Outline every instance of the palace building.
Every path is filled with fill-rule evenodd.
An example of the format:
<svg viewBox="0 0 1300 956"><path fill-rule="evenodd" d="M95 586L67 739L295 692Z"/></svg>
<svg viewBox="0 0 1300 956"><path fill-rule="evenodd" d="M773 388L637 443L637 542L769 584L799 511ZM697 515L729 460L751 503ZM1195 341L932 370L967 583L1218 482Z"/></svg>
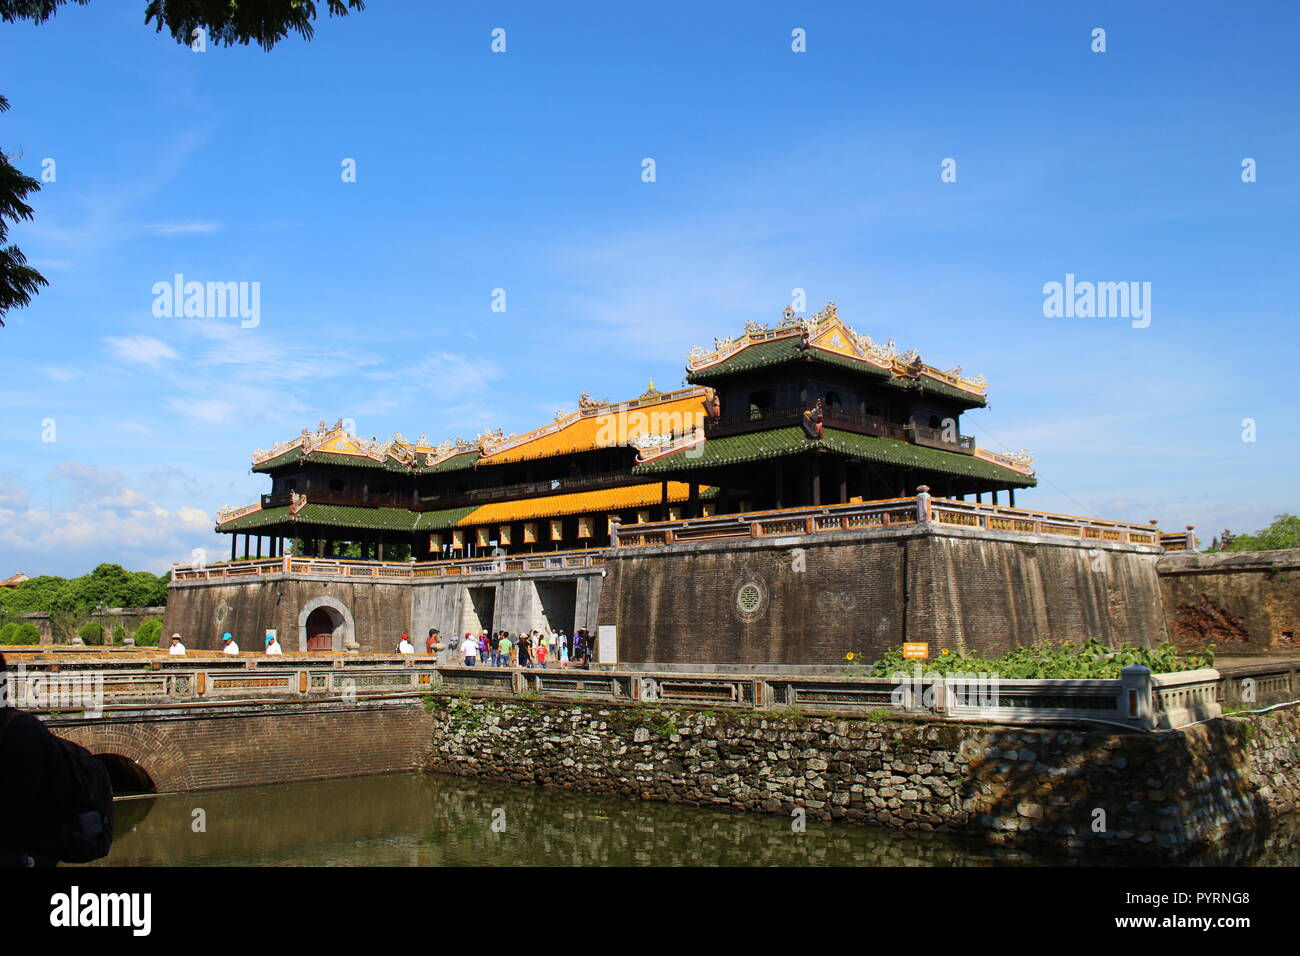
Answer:
<svg viewBox="0 0 1300 956"><path fill-rule="evenodd" d="M899 353L892 340L881 346L846 325L832 303L816 314L802 318L788 308L775 328L751 322L735 339L715 340L713 351L691 350L686 368L687 387L663 393L652 385L638 398L611 403L581 396L577 411L557 414L555 422L522 434L484 433L472 441L364 440L337 423L253 454L253 470L270 476L271 489L254 505L218 513L216 531L232 535L231 556L257 557L278 557L296 540L299 555L421 560L605 548L621 528L660 521L907 497L923 484L944 498L1015 505L1014 490L1036 484L1030 457L987 452L962 433L962 415L986 405L986 381L927 366L915 351Z"/></svg>

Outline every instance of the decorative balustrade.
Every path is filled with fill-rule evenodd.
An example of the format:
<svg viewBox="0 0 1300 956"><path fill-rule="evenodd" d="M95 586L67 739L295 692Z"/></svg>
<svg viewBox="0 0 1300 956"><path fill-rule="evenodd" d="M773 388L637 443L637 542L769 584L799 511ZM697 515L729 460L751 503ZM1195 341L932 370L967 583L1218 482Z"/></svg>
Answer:
<svg viewBox="0 0 1300 956"><path fill-rule="evenodd" d="M927 522L1030 535L1054 535L1159 548L1161 543L1158 529L1146 525L1061 515L919 495L915 497L816 507L809 507L620 526L615 547L660 546L680 542L743 537L761 538L775 535L808 534L904 526Z"/></svg>
<svg viewBox="0 0 1300 956"><path fill-rule="evenodd" d="M341 558L325 558L288 555L281 557L172 567L173 582L187 582L264 577L274 575L297 575L360 579L405 580L532 571L568 570L599 567L604 563L605 549L589 549L579 551L557 552L435 561L384 562Z"/></svg>
<svg viewBox="0 0 1300 956"><path fill-rule="evenodd" d="M1213 669L1156 675L1143 666L1126 668L1119 679L1001 680L996 674L928 675L920 661L911 672L878 675L850 666L842 676L775 676L759 674L620 671L616 667L576 670L441 666L425 655L342 655L325 652L231 658L215 652L177 657L154 653L112 659L88 654L69 656L31 653L15 654L7 691L19 707L37 712L97 716L113 711L316 701L416 697L432 694L459 694L567 701L577 700L756 710L796 707L813 713L863 715L883 710L931 718L1024 724L1098 722L1148 730L1168 730L1220 716L1225 680Z"/></svg>

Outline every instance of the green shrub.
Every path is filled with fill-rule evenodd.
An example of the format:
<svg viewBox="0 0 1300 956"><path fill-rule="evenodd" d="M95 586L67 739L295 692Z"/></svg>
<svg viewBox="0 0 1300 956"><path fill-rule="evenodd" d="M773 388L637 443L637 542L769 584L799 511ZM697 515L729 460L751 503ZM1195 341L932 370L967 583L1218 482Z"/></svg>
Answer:
<svg viewBox="0 0 1300 956"><path fill-rule="evenodd" d="M78 631L78 635L87 646L102 646L104 637L103 628L101 624L92 621L82 625Z"/></svg>
<svg viewBox="0 0 1300 956"><path fill-rule="evenodd" d="M136 646L147 647L158 647L162 630L162 622L154 617L144 621L137 630L134 636Z"/></svg>
<svg viewBox="0 0 1300 956"><path fill-rule="evenodd" d="M14 621L6 624L0 631L0 645L16 645L39 644L41 640L40 630L33 624L26 621Z"/></svg>
<svg viewBox="0 0 1300 956"><path fill-rule="evenodd" d="M1153 673L1166 673L1214 666L1213 644L1200 653L1180 653L1169 642L1154 648L1142 648L1131 644L1109 647L1092 638L1081 644L1046 641L1018 647L998 657L980 658L960 651L944 653L926 660L904 659L901 648L893 649L873 665L872 676L887 677L897 673L912 673L918 664L924 673L995 673L1002 679L1117 679L1125 667L1133 665L1147 666Z"/></svg>
<svg viewBox="0 0 1300 956"><path fill-rule="evenodd" d="M117 646L123 646L125 642L126 632L123 626L119 624L114 627L112 633L112 643Z"/></svg>

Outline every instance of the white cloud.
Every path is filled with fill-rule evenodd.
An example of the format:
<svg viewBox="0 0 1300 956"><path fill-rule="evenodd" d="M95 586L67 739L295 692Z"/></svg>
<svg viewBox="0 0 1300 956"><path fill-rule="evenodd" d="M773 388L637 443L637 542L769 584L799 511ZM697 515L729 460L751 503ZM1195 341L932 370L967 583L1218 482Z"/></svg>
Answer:
<svg viewBox="0 0 1300 956"><path fill-rule="evenodd" d="M194 547L211 543L213 516L189 504L171 508L153 497L153 483L146 479L137 484L118 473L68 461L53 469L41 487L42 494L34 495L23 480L11 474L0 476L0 567L22 567L30 573L79 574L104 561L120 563L131 569L165 570L173 560L185 559Z"/></svg>
<svg viewBox="0 0 1300 956"><path fill-rule="evenodd" d="M157 367L165 360L178 360L179 356L170 346L156 338L145 336L128 336L124 337L106 337L104 341L112 353L123 361Z"/></svg>
<svg viewBox="0 0 1300 956"><path fill-rule="evenodd" d="M206 221L146 224L143 228L145 232L154 235L167 236L187 234L204 234L219 231L222 227L221 223Z"/></svg>

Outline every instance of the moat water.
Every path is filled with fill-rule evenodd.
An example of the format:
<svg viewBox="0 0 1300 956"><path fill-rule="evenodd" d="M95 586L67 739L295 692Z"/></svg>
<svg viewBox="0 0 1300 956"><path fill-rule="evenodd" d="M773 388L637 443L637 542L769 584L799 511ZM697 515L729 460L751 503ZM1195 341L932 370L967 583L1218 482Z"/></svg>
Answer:
<svg viewBox="0 0 1300 956"><path fill-rule="evenodd" d="M809 820L804 833L795 833L788 818L568 792L440 775L396 774L125 799L117 803L117 836L110 856L94 865L293 866L439 866L462 865L671 866L713 865L953 866L1052 865L1071 861L1061 854L1005 850L954 836ZM1281 827L1188 863L1281 866L1300 866L1300 821L1294 814ZM1105 866L1136 862L1117 852L1074 858L1075 863Z"/></svg>

